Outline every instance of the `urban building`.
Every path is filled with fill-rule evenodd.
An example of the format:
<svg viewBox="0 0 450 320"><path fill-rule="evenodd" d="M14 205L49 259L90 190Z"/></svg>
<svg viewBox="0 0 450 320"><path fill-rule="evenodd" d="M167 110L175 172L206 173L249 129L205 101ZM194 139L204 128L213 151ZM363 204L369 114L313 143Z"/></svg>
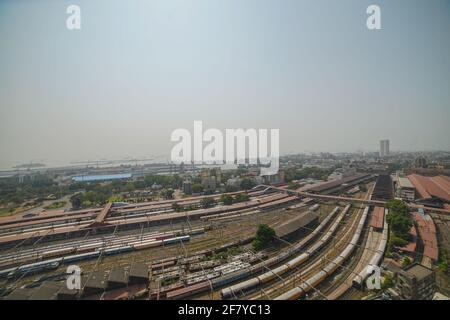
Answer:
<svg viewBox="0 0 450 320"><path fill-rule="evenodd" d="M217 186L216 179L216 177L214 176L204 176L206 177L202 177L201 183L205 191L206 190L215 190Z"/></svg>
<svg viewBox="0 0 450 320"><path fill-rule="evenodd" d="M263 178L264 183L272 185L281 184L285 183L285 174L284 170L279 170L276 174L270 175L264 175Z"/></svg>
<svg viewBox="0 0 450 320"><path fill-rule="evenodd" d="M356 173L357 173L355 168L337 168L333 173L328 176L328 180L333 180L346 178L347 177L356 175Z"/></svg>
<svg viewBox="0 0 450 320"><path fill-rule="evenodd" d="M435 281L436 277L434 271L420 264L416 263L407 267L403 270L399 272L396 285L396 290L399 294L402 299L409 300L430 300L433 298L435 291Z"/></svg>
<svg viewBox="0 0 450 320"><path fill-rule="evenodd" d="M411 202L415 200L415 194L416 190L414 186L409 179L405 177L401 177L397 176L397 189L396 191L397 197L401 198L402 200L409 201Z"/></svg>
<svg viewBox="0 0 450 320"><path fill-rule="evenodd" d="M385 157L389 155L389 140L381 140L380 143L380 147L379 156L381 157Z"/></svg>
<svg viewBox="0 0 450 320"><path fill-rule="evenodd" d="M189 180L185 180L182 185L182 187L183 193L188 195L192 194L192 182Z"/></svg>
<svg viewBox="0 0 450 320"><path fill-rule="evenodd" d="M424 176L416 174L408 175L409 182L410 181L414 187L416 191L416 202L429 206L439 207L443 207L445 203L450 204L450 177L442 175L432 177Z"/></svg>
<svg viewBox="0 0 450 320"><path fill-rule="evenodd" d="M210 190L214 191L219 184L220 186L221 180L221 176L222 176L220 168L211 168L207 169L203 169L201 172L201 183L204 189L206 190Z"/></svg>
<svg viewBox="0 0 450 320"><path fill-rule="evenodd" d="M385 208L376 206L376 208L375 206L371 215L370 223L369 225L376 231L382 232L384 225L385 210L388 211Z"/></svg>
<svg viewBox="0 0 450 320"><path fill-rule="evenodd" d="M242 181L242 179L238 177L233 177L229 179L228 178L226 185L233 188L239 189Z"/></svg>
<svg viewBox="0 0 450 320"><path fill-rule="evenodd" d="M394 195L394 190L392 177L388 174L380 174L377 179L374 188L372 192L371 198L372 200L376 200L387 201L393 199Z"/></svg>
<svg viewBox="0 0 450 320"><path fill-rule="evenodd" d="M264 180L262 176L256 175L258 176L255 176L252 178L256 185L259 185L264 183Z"/></svg>
<svg viewBox="0 0 450 320"><path fill-rule="evenodd" d="M423 157L417 157L415 160L415 167L418 168L425 168L427 167L427 163L425 158Z"/></svg>

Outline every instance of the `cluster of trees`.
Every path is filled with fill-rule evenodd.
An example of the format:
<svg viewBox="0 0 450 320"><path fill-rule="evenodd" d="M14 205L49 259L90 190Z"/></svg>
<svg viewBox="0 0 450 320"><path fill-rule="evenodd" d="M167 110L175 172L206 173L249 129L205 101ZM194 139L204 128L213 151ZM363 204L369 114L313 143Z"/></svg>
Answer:
<svg viewBox="0 0 450 320"><path fill-rule="evenodd" d="M287 189L288 188L290 190L295 190L299 188L300 186L300 184L292 182L289 182L288 185Z"/></svg>
<svg viewBox="0 0 450 320"><path fill-rule="evenodd" d="M196 209L197 207L193 205L183 206L176 202L175 201L172 205L172 209L177 212L188 211L190 211Z"/></svg>
<svg viewBox="0 0 450 320"><path fill-rule="evenodd" d="M249 200L250 198L248 194L242 193L240 193L234 196L234 197L228 194L222 194L219 201L226 205L230 205L234 203L244 202Z"/></svg>
<svg viewBox="0 0 450 320"><path fill-rule="evenodd" d="M240 184L240 187L244 190L249 190L256 186L256 184L254 180L249 178L243 178Z"/></svg>
<svg viewBox="0 0 450 320"><path fill-rule="evenodd" d="M74 194L70 199L71 204L74 209L86 208L88 207L104 205L108 201L112 194L106 191L108 190L101 190L97 191L79 192Z"/></svg>
<svg viewBox="0 0 450 320"><path fill-rule="evenodd" d="M0 205L7 205L11 203L17 206L28 200L37 198L40 202L52 194L63 195L68 194L74 188L68 187L60 188L52 179L45 175L37 175L32 177L28 176L23 178L23 181L19 182L18 177L13 177L2 179L0 179Z"/></svg>
<svg viewBox="0 0 450 320"><path fill-rule="evenodd" d="M203 198L201 201L201 206L204 208L209 208L215 206L217 202L216 201L214 198L210 197L206 198Z"/></svg>
<svg viewBox="0 0 450 320"><path fill-rule="evenodd" d="M274 229L269 226L265 224L260 224L258 227L255 238L252 242L252 247L253 245L254 250L259 251L267 247L274 241L274 237L276 236Z"/></svg>
<svg viewBox="0 0 450 320"><path fill-rule="evenodd" d="M160 185L164 188L171 188L176 189L181 187L183 180L179 175L163 175L153 174L149 174L144 177L144 179L133 182L135 186L135 189L143 189L151 187L153 184Z"/></svg>
<svg viewBox="0 0 450 320"><path fill-rule="evenodd" d="M392 252L393 247L401 247L406 245L410 240L410 230L413 225L412 219L408 211L407 206L404 202L400 200L395 199L388 201L387 206L389 210L389 214L387 216L387 221L390 226L391 233L390 236L388 248L388 252Z"/></svg>
<svg viewBox="0 0 450 320"><path fill-rule="evenodd" d="M310 167L306 168L300 169L293 168L287 169L285 173L285 178L287 182L291 182L293 180L297 180L309 178L316 179L327 180L328 176L336 169L334 168L326 169L314 167Z"/></svg>
<svg viewBox="0 0 450 320"><path fill-rule="evenodd" d="M449 262L449 260L447 255L447 251L445 248L441 248L441 249L439 252L439 256L438 269L442 272L448 274L449 270L448 266Z"/></svg>
<svg viewBox="0 0 450 320"><path fill-rule="evenodd" d="M234 196L234 197L230 195L226 194L222 194L219 201L226 205L230 205L234 203L237 203L247 201L250 199L249 195L244 193L241 193ZM185 206L180 205L180 204L176 202L172 204L172 208L173 210L178 212L185 211L190 211L196 209L197 207L193 205ZM203 198L200 203L201 208L209 208L214 206L218 203L217 202L213 197L206 197L208 198Z"/></svg>
<svg viewBox="0 0 450 320"><path fill-rule="evenodd" d="M135 190L149 188L155 184L160 185L164 188L179 188L182 183L182 178L177 175L170 176L153 174L146 175L143 179L136 181L116 180L109 183L91 182L74 182L65 186L59 186L53 178L47 175L25 176L21 182L17 177L13 177L0 180L0 205L5 205L12 204L17 206L29 200L35 200L42 201L51 195L56 195L57 198L76 192L80 192L83 194L74 194L72 205L76 208L80 208L84 206L99 205L106 203L110 197L116 194L124 192L131 192Z"/></svg>
<svg viewBox="0 0 450 320"><path fill-rule="evenodd" d="M164 199L168 200L173 199L174 195L174 190L170 188L166 189L165 189L161 191L161 195Z"/></svg>
<svg viewBox="0 0 450 320"><path fill-rule="evenodd" d="M192 185L192 192L195 193L199 193L203 192L204 188L203 187L200 183L195 183L193 184Z"/></svg>
<svg viewBox="0 0 450 320"><path fill-rule="evenodd" d="M49 205L44 207L44 208L48 210L57 209L64 207L66 205L66 201L58 201L54 202Z"/></svg>
<svg viewBox="0 0 450 320"><path fill-rule="evenodd" d="M142 179L137 181L115 180L109 183L90 182L76 183L71 184L75 190L84 190L73 195L70 200L72 205L75 209L104 205L108 201L114 202L123 201L123 198L116 195L125 192L132 192L139 189L151 188L154 184L162 186L164 188L161 192L161 196L165 199L173 199L174 192L173 188L179 188L182 183L181 177L177 175L170 176L153 174L149 174Z"/></svg>
<svg viewBox="0 0 450 320"><path fill-rule="evenodd" d="M183 206L176 202L172 204L172 209L175 211L179 212L186 211L190 211L198 208L194 205ZM217 202L214 198L210 197L208 198L203 198L200 202L200 206L203 208L209 208L214 206L218 203Z"/></svg>

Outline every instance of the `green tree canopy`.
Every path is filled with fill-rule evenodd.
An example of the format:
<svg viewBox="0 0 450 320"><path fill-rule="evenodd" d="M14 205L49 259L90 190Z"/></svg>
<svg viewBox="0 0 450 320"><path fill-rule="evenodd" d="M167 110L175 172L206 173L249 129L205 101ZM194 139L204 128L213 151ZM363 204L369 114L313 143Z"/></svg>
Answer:
<svg viewBox="0 0 450 320"><path fill-rule="evenodd" d="M387 217L387 221L389 224L391 229L395 236L406 241L410 240L409 239L409 232L413 224L410 214L408 212L407 206L404 202L400 200L395 199L388 201L387 206L389 210L389 213Z"/></svg>
<svg viewBox="0 0 450 320"><path fill-rule="evenodd" d="M204 208L208 208L214 206L216 202L213 198L209 197L207 198L203 198L201 201L201 206Z"/></svg>
<svg viewBox="0 0 450 320"><path fill-rule="evenodd" d="M258 227L255 238L252 243L253 248L258 251L261 250L266 247L273 241L276 234L273 228L265 224L260 224Z"/></svg>
<svg viewBox="0 0 450 320"><path fill-rule="evenodd" d="M196 183L192 185L192 189L193 193L199 193L203 192L203 186L201 184L197 183Z"/></svg>
<svg viewBox="0 0 450 320"><path fill-rule="evenodd" d="M225 205L231 205L233 202L233 197L231 195L227 194L222 194L220 198L220 202L221 202Z"/></svg>
<svg viewBox="0 0 450 320"><path fill-rule="evenodd" d="M240 185L242 189L247 190L252 189L256 185L254 181L253 180L248 178L244 178L241 182L242 183Z"/></svg>
<svg viewBox="0 0 450 320"><path fill-rule="evenodd" d="M248 194L244 193L240 193L238 194L234 197L233 202L237 203L242 202L248 201L250 198Z"/></svg>

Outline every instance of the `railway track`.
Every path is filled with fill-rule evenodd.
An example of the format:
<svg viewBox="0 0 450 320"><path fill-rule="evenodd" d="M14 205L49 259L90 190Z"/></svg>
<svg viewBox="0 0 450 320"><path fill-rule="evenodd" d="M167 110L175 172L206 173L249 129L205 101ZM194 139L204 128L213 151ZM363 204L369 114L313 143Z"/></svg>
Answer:
<svg viewBox="0 0 450 320"><path fill-rule="evenodd" d="M309 292L316 287L322 287L324 282L327 283L332 276L334 281L338 276L335 275L336 271L343 268L346 269L344 266L354 253L354 250L358 248L358 244L361 240L361 235L368 216L369 207L366 207L363 212L359 211L361 218L355 221L350 230L342 240L343 250L337 250L337 256L332 260L334 254L332 252L323 258L324 266L317 265L317 270L313 271L314 273L309 278L307 274L302 279L302 283L299 285L276 297L277 300L290 299L298 299L304 296L308 297ZM320 292L321 297L328 298ZM346 237L351 241L344 240Z"/></svg>
<svg viewBox="0 0 450 320"><path fill-rule="evenodd" d="M327 283L321 291L326 295L328 300L336 300L348 290L351 288L353 277L361 271L359 267L357 270L358 265L363 262L364 266L370 261L371 256L368 258L363 256L365 251L366 251L366 247L368 238L368 233L371 233L366 229L364 229L363 240L356 250L351 261L347 264L345 270L344 268L337 279L332 283L327 286Z"/></svg>
<svg viewBox="0 0 450 320"><path fill-rule="evenodd" d="M312 247L317 248L318 245L321 246L328 243L319 244L325 241L326 236L322 236L322 235L335 232L330 229L337 229L339 223L346 213L347 208L336 217L332 217L335 219L330 220L325 228L325 231L320 232L321 237L316 241L306 245L301 251L307 250L313 250ZM271 285L273 278L278 279L284 279L288 274L289 276L290 271L284 271L279 274L274 272L273 270L277 270L287 263L285 261L278 265L278 267L272 265L272 271L265 271L265 273L257 277L259 279L269 279L269 281L265 281L261 280L263 284L259 283L259 288L262 293L264 293L265 298L267 296L264 292L264 288L266 288ZM303 265L308 262L308 260L301 262L302 258L301 259L302 254L290 257L290 259L298 260L297 264L300 263ZM247 298L252 297L256 294L253 290L247 293L246 296ZM241 291L240 286L238 283L236 288L230 287L232 291L237 290ZM298 243L301 243L304 241L314 233L315 229L311 234L307 236ZM292 246L297 246L298 244L297 242L296 244L292 244ZM278 277L274 278L275 273ZM299 267L294 267L297 269Z"/></svg>
<svg viewBox="0 0 450 320"><path fill-rule="evenodd" d="M286 291L295 287L314 275L320 267L321 268L328 261L335 257L345 246L351 237L353 230L357 224L358 218L362 214L359 212L352 214L350 218L346 221L344 229L342 229L334 236L333 241L323 248L318 255L314 256L311 260L307 262L297 270L291 273L281 281L277 281L268 288L265 288L263 292L252 294L249 298L254 300L259 299L265 299L269 298L271 299L278 296Z"/></svg>

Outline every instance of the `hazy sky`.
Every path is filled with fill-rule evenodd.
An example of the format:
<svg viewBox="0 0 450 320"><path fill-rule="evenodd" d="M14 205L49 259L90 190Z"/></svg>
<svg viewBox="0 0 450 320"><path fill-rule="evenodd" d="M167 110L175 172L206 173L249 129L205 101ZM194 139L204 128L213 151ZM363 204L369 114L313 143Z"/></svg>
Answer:
<svg viewBox="0 0 450 320"><path fill-rule="evenodd" d="M205 127L228 128L280 128L280 152L377 150L379 139L390 138L391 150L450 150L450 1L385 1L217 0L126 0L84 1L0 0L0 168L7 168L22 162L37 161L58 164L79 160L168 155L172 146L170 135L174 129L182 127L192 130L194 120L202 120ZM82 31L69 31L66 27L66 7L76 3L81 7ZM371 3L381 6L382 30L371 31L366 28L366 9Z"/></svg>

